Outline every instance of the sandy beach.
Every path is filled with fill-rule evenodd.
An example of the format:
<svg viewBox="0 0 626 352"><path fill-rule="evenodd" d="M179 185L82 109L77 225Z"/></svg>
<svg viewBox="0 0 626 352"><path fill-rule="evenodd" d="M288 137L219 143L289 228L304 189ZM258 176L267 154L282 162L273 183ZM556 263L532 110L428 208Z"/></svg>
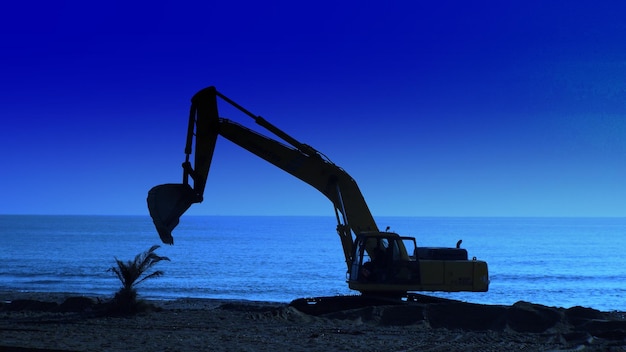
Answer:
<svg viewBox="0 0 626 352"><path fill-rule="evenodd" d="M151 302L156 307L149 311L130 316L109 316L93 313L100 299L94 297L82 298L66 294L2 292L0 298L0 351L284 351L557 351L626 351L626 318L624 312L604 312L582 307L566 309L541 306L523 302L510 306L479 305L459 302L415 304L410 306L371 306L317 315L307 314L287 304L280 303L202 299L186 299Z"/></svg>

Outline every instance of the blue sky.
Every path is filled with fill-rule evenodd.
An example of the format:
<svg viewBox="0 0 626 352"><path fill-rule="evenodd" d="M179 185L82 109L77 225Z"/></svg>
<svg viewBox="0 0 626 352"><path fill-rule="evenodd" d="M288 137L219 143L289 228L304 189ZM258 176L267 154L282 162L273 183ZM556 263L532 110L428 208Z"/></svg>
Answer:
<svg viewBox="0 0 626 352"><path fill-rule="evenodd" d="M145 200L148 189L160 183L180 182L189 100L197 90L212 85L251 111L268 119L297 139L322 151L357 180L374 216L626 216L626 25L620 17L626 9L622 2L523 1L449 2L276 2L201 2L153 3L44 1L5 5L0 15L0 113L3 123L0 133L0 195L0 214L147 214ZM331 203L315 190L222 139L218 144L203 204L193 206L189 215L333 215ZM226 115L233 120L245 121L246 116Z"/></svg>

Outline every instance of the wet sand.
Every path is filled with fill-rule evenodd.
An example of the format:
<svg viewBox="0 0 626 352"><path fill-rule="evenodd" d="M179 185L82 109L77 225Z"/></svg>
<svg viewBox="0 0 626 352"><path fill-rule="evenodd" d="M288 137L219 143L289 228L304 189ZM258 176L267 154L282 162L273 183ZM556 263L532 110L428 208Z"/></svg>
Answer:
<svg viewBox="0 0 626 352"><path fill-rule="evenodd" d="M306 314L288 304L278 303L205 299L186 299L152 302L156 309L130 316L109 316L92 313L99 299L93 298L75 301L72 305L62 305L70 295L64 294L2 292L0 298L0 351L301 351L596 351L626 351L626 318L623 312L603 312L581 307L567 309L548 307L521 302L511 306L479 305L459 302L420 304L412 306L374 306L324 314L317 316ZM79 306L93 301L94 306Z"/></svg>

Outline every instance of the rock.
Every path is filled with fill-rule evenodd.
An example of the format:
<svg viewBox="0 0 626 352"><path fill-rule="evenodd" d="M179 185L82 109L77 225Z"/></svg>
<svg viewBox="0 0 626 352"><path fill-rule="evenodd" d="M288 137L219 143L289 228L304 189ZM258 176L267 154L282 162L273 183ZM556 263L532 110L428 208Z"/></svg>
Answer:
<svg viewBox="0 0 626 352"><path fill-rule="evenodd" d="M80 296L73 297L69 297L62 303L58 306L57 311L62 312L83 312L89 309L92 309L95 303L91 298Z"/></svg>
<svg viewBox="0 0 626 352"><path fill-rule="evenodd" d="M563 339L568 343L571 344L579 345L590 344L593 342L593 336L591 336L588 332L584 331L573 331L575 332L570 332L562 334Z"/></svg>
<svg viewBox="0 0 626 352"><path fill-rule="evenodd" d="M575 326L579 326L590 320L595 319L603 319L605 314L595 309L578 306L576 306L565 310L564 314L567 319L571 324Z"/></svg>
<svg viewBox="0 0 626 352"><path fill-rule="evenodd" d="M51 311L57 308L58 304L54 302L47 302L35 300L27 299L17 299L19 300L14 300L10 303L5 306L5 309L9 311Z"/></svg>
<svg viewBox="0 0 626 352"><path fill-rule="evenodd" d="M580 330L586 331L592 335L596 337L612 340L622 340L626 339L626 321L608 320L589 320L584 324L579 327Z"/></svg>
<svg viewBox="0 0 626 352"><path fill-rule="evenodd" d="M539 333L544 332L548 329L553 327L558 323L562 321L564 314L557 308L551 307L520 301L509 308L506 314L506 322L510 328L518 332L524 332Z"/></svg>
<svg viewBox="0 0 626 352"><path fill-rule="evenodd" d="M459 302L453 303L448 303L432 304L428 306L427 315L430 326L434 328L441 328L471 330L479 331L490 330L502 331L505 326L505 317L507 308L503 306L475 304Z"/></svg>

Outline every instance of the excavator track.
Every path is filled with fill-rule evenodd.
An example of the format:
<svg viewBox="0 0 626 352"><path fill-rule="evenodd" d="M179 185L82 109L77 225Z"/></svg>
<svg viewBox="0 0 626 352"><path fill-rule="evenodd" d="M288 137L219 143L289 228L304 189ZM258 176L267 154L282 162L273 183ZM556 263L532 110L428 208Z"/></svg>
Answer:
<svg viewBox="0 0 626 352"><path fill-rule="evenodd" d="M293 300L289 305L294 308L306 314L317 316L342 311L377 306L401 305L422 304L458 302L455 300L419 294L409 294L402 298L399 298L369 295L358 295L330 296L301 298Z"/></svg>

